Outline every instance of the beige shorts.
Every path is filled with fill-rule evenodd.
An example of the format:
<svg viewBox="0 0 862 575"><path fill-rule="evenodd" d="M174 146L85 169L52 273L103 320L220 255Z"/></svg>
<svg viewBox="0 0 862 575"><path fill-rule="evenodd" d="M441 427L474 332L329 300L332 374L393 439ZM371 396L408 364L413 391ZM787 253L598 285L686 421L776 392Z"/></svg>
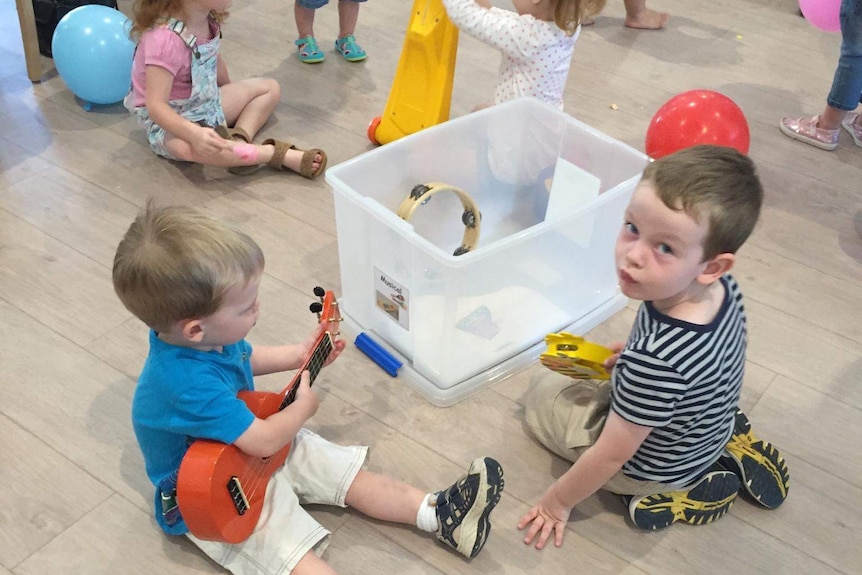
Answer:
<svg viewBox="0 0 862 575"><path fill-rule="evenodd" d="M579 380L548 370L533 381L526 402L526 421L530 430L540 443L556 454L570 461L574 462L596 442L604 427L610 408L611 381ZM682 487L657 482L637 480L627 476L620 469L601 489L624 495L648 495L678 490Z"/></svg>
<svg viewBox="0 0 862 575"><path fill-rule="evenodd" d="M323 504L344 507L347 491L364 463L368 447L336 445L308 430L302 429L297 435L284 466L271 477L267 489L263 512L254 533L244 543L236 544L201 540L188 533L188 537L212 559L235 575L285 575L291 572L302 557L312 549L319 557L328 545L330 533L302 508L300 504Z"/></svg>

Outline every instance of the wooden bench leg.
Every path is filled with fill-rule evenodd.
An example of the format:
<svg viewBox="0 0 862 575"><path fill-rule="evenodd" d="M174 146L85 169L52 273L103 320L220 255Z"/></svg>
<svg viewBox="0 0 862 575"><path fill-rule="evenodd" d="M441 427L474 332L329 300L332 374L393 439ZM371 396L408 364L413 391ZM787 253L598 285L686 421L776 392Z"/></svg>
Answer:
<svg viewBox="0 0 862 575"><path fill-rule="evenodd" d="M21 32L28 77L33 82L41 81L42 71L35 19L32 0L16 0L16 5Z"/></svg>

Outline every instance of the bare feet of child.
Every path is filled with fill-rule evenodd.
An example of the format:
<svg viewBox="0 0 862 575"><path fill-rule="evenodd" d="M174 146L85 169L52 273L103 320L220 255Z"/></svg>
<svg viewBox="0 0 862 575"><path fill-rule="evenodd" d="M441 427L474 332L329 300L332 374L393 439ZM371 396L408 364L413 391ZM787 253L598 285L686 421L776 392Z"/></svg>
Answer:
<svg viewBox="0 0 862 575"><path fill-rule="evenodd" d="M650 9L645 9L637 13L627 14L625 21L625 26L631 28L637 29L656 30L662 29L667 22L670 16L668 13L660 12Z"/></svg>

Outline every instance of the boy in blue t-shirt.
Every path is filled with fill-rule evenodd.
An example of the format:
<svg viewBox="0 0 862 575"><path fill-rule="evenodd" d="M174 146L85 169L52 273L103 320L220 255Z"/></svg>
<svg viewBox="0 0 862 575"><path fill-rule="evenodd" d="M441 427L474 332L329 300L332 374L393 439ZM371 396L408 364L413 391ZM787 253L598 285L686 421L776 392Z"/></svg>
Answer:
<svg viewBox="0 0 862 575"><path fill-rule="evenodd" d="M167 534L185 534L209 556L232 573L334 573L320 557L330 536L299 504L304 503L350 506L377 519L416 525L421 531L434 532L443 543L472 559L482 549L490 529L489 515L499 500L503 489L502 468L493 458L475 458L465 475L445 490L429 494L397 480L363 470L367 447L334 445L302 426L318 410L318 399L304 370L294 401L266 419L258 418L236 394L254 389L253 376L299 369L326 328L323 322L308 340L295 345L253 347L244 339L259 317L258 295L265 259L258 245L247 235L186 207L157 208L150 202L121 240L114 259L113 280L116 293L127 308L151 328L149 354L137 384L132 407L132 421L149 477L155 487L155 518ZM264 508L253 534L237 545L201 539L190 533L182 516L183 501L176 503L177 472L192 440L205 439L231 444L246 454L266 459L293 442L285 463L265 484ZM324 366L330 363L346 348L344 340L336 340Z"/></svg>
<svg viewBox="0 0 862 575"><path fill-rule="evenodd" d="M645 529L659 529L680 521L695 525L706 524L726 514L741 488L764 507L775 508L785 500L789 482L787 466L776 448L754 436L746 417L738 408L745 359L747 328L739 285L728 273L735 262L735 254L749 236L759 216L763 192L752 161L732 148L696 145L649 164L627 207L614 254L622 294L643 301L627 343L614 346L615 353L605 364L613 369L609 382L579 381L549 371L527 398L526 417L529 428L544 446L575 463L548 488L538 503L517 524L520 530L528 527L524 542L541 549L553 533L555 545L561 546L566 522L573 507L600 488L625 496L633 524Z"/></svg>

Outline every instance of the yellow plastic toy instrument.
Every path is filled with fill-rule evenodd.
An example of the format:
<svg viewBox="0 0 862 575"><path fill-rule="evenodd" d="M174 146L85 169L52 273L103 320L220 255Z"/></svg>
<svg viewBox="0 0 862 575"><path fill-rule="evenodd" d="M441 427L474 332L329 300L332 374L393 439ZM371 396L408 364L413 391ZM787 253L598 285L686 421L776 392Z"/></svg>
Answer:
<svg viewBox="0 0 862 575"><path fill-rule="evenodd" d="M587 341L581 337L564 332L547 334L545 340L547 347L547 351L539 356L540 362L546 367L554 371L576 379L592 379L605 380L610 378L610 372L603 367L603 362L615 353L606 347Z"/></svg>

